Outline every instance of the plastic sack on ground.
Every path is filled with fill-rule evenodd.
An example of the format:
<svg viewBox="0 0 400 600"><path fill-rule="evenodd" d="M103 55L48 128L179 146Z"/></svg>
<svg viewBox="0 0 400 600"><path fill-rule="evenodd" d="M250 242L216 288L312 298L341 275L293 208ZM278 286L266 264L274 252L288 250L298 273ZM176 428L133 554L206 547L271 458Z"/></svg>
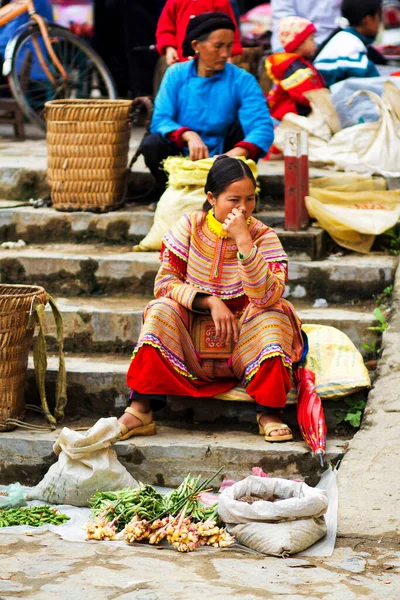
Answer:
<svg viewBox="0 0 400 600"><path fill-rule="evenodd" d="M380 117L378 121L360 124L338 131L334 125L335 122L340 122L332 103L329 111L323 111L315 102L311 100L312 112L307 118L289 113L285 116L281 124L275 131L274 145L283 151L285 132L293 130L306 130L309 134L309 160L311 164L328 165L340 170L382 174L386 177L400 177L400 167L398 159L400 152L400 90L390 81L385 81L382 97L372 92L362 90L354 93L348 101L352 102L362 94L366 95L375 105ZM318 96L310 96L318 90L307 94L311 99Z"/></svg>
<svg viewBox="0 0 400 600"><path fill-rule="evenodd" d="M323 517L328 508L328 497L324 490L309 487L306 483L276 478L268 478L251 476L225 489L221 494L218 508L221 519L227 523L230 532L242 544L264 554L280 556L299 552L306 549L324 536L327 530ZM251 504L239 499L251 496L261 498Z"/></svg>
<svg viewBox="0 0 400 600"><path fill-rule="evenodd" d="M371 99L365 95L358 95L350 105L349 98L356 92L360 90L370 91L382 96L384 85L387 80L391 81L396 87L400 87L400 77L380 77L362 78L352 77L339 82L330 87L332 102L339 117L342 128L350 127L363 122L371 122L378 121L380 115L375 103Z"/></svg>
<svg viewBox="0 0 400 600"><path fill-rule="evenodd" d="M194 161L179 156L167 158L164 162L164 169L168 174L168 186L157 205L152 228L143 240L138 245L134 247L134 251L157 251L161 249L162 239L167 232L183 214L201 210L205 198L204 187L208 173L215 159L211 158ZM244 159L252 170L255 178L257 178L257 170L255 161Z"/></svg>
<svg viewBox="0 0 400 600"><path fill-rule="evenodd" d="M320 226L341 246L361 253L369 253L376 236L395 226L400 217L400 190L389 191L385 190L340 191L327 188L323 189L318 187L318 179L310 189L310 195L306 197L306 205L309 215L317 220Z"/></svg>
<svg viewBox="0 0 400 600"><path fill-rule="evenodd" d="M26 489L18 483L15 483L8 486L0 486L0 509L4 509L15 508L19 507L26 506L27 503L25 499L26 493Z"/></svg>
<svg viewBox="0 0 400 600"><path fill-rule="evenodd" d="M101 419L90 429L85 434L65 428L61 432L53 447L55 454L59 455L58 460L49 470L40 483L31 490L28 499L45 501L51 504L70 504L74 506L88 506L88 500L97 491L111 491L128 487L137 487L138 483L128 472L124 466L120 463L114 450L110 448L120 433L120 427L115 417Z"/></svg>
<svg viewBox="0 0 400 600"><path fill-rule="evenodd" d="M316 391L321 398L340 398L371 386L369 375L361 354L347 335L334 327L314 324L307 325L303 324L302 328L307 335L309 343L309 349L306 360L305 366L315 373L316 379Z"/></svg>

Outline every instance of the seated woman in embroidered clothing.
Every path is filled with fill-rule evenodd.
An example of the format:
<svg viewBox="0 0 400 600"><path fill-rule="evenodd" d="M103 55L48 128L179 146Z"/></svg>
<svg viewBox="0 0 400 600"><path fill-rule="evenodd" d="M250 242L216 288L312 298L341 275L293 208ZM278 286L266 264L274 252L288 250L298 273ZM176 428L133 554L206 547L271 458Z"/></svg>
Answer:
<svg viewBox="0 0 400 600"><path fill-rule="evenodd" d="M273 127L265 97L255 77L244 70L227 62L232 53L235 25L232 19L224 12L209 12L198 15L189 21L183 46L183 56L195 56L194 60L174 64L167 69L155 101L150 131L142 140L138 152L143 154L145 162L156 181L158 195L163 194L167 178L160 163L169 156L183 154L194 161L223 153L233 156L243 156L256 160L267 153L273 141Z"/></svg>
<svg viewBox="0 0 400 600"><path fill-rule="evenodd" d="M256 201L256 184L250 169L244 161L222 155L215 160L209 173L205 188L207 200L202 211L183 216L164 238L161 254L162 263L155 282L155 299L149 303L144 314L144 323L127 376L131 403L120 419L122 439L137 435L150 435L156 432L151 409L165 403L165 395L189 396L195 398L212 397L233 388L240 380L254 400L260 432L267 441L283 441L293 439L290 429L280 418L290 386L291 363L299 361L303 347L299 320L289 302L282 298L287 278L287 257L275 232L252 216Z"/></svg>

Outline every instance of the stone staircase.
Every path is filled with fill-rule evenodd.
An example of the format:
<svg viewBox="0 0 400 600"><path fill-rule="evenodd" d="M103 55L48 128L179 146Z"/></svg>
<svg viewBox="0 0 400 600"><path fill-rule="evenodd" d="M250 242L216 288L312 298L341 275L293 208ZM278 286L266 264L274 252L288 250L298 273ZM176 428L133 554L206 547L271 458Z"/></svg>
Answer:
<svg viewBox="0 0 400 600"><path fill-rule="evenodd" d="M158 253L135 253L131 247L148 233L154 215L144 207L136 206L103 215L84 213L59 213L50 208L36 209L24 207L3 211L0 201L0 242L21 239L28 243L23 249L0 249L0 282L43 285L56 299L64 317L68 380L67 425L72 426L90 425L100 416L119 415L125 406L127 394L125 379L131 351L139 335L143 308L151 297L155 275L158 269ZM187 471L209 474L225 464L225 474L234 477L246 476L253 465L261 465L266 472L291 477L300 476L313 483L319 478L319 467L302 441L296 426L295 405L287 408L285 418L294 427L296 441L284 444L267 444L256 432L254 408L250 403L171 398L168 407L159 414L159 435L145 439L137 438L115 445L121 460L133 474L146 482L174 486ZM397 259L380 253L362 256L351 253L328 255L326 233L315 227L299 233L285 232L281 227L283 223L282 198L277 193L257 215L264 223L274 227L290 257L288 295L305 323L318 323L335 326L347 333L361 351L363 342L372 342L374 334L367 329L374 323L372 298L393 281ZM57 433L34 434L17 430L0 435L0 464L4 458L3 480L14 480L17 466L21 482L21 471L27 482L38 480L54 459L50 450ZM329 401L324 403L329 432L327 460L336 461L345 451L350 434L337 435L335 411L344 403ZM54 325L46 312L47 339L50 352L48 379L48 397L53 397L57 367ZM29 365L27 402L38 402L33 370ZM316 298L327 298L329 308L313 308Z"/></svg>

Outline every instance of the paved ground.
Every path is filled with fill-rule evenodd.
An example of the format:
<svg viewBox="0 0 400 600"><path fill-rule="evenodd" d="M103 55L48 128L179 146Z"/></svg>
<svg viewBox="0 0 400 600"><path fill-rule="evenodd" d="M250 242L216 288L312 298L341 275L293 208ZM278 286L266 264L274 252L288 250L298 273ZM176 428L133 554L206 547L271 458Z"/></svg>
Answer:
<svg viewBox="0 0 400 600"><path fill-rule="evenodd" d="M339 534L345 536L390 537L398 537L400 533L400 481L399 477L400 451L399 431L400 425L400 398L399 394L400 380L400 270L398 268L394 288L392 314L390 325L383 335L383 354L379 366L378 376L373 389L369 395L362 426L351 442L338 474L339 504ZM397 595L400 599L400 588Z"/></svg>
<svg viewBox="0 0 400 600"><path fill-rule="evenodd" d="M181 555L170 549L159 550L143 546L128 547L121 542L121 547L107 546L107 542L85 544L65 542L50 533L33 537L0 534L1 569L0 576L0 600L19 598L38 600L184 600L225 600L239 598L243 600L279 599L292 600L354 600L359 599L382 600L397 600L400 596L400 554L398 547L380 545L373 547L357 542L355 552L347 545L336 549L333 556L327 559L307 558L266 558L228 550L200 550L189 555Z"/></svg>

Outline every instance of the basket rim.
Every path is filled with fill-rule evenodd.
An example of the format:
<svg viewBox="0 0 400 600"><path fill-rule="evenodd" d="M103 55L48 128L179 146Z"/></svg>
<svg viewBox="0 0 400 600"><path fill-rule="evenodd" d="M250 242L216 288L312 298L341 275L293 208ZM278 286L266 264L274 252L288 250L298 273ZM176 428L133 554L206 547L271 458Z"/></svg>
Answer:
<svg viewBox="0 0 400 600"><path fill-rule="evenodd" d="M47 101L44 107L49 108L66 106L87 107L111 107L124 106L128 107L132 104L133 100L115 99L116 100L104 99L57 99L55 100Z"/></svg>
<svg viewBox="0 0 400 600"><path fill-rule="evenodd" d="M16 297L21 298L29 298L29 297L44 293L45 294L47 293L45 289L41 286L28 285L20 284L0 284L0 301L4 299L10 298L15 299ZM16 294L5 294L1 293L2 288L8 288L12 289L21 288L32 290L36 290L37 291L32 291L25 293L21 293L16 296Z"/></svg>

